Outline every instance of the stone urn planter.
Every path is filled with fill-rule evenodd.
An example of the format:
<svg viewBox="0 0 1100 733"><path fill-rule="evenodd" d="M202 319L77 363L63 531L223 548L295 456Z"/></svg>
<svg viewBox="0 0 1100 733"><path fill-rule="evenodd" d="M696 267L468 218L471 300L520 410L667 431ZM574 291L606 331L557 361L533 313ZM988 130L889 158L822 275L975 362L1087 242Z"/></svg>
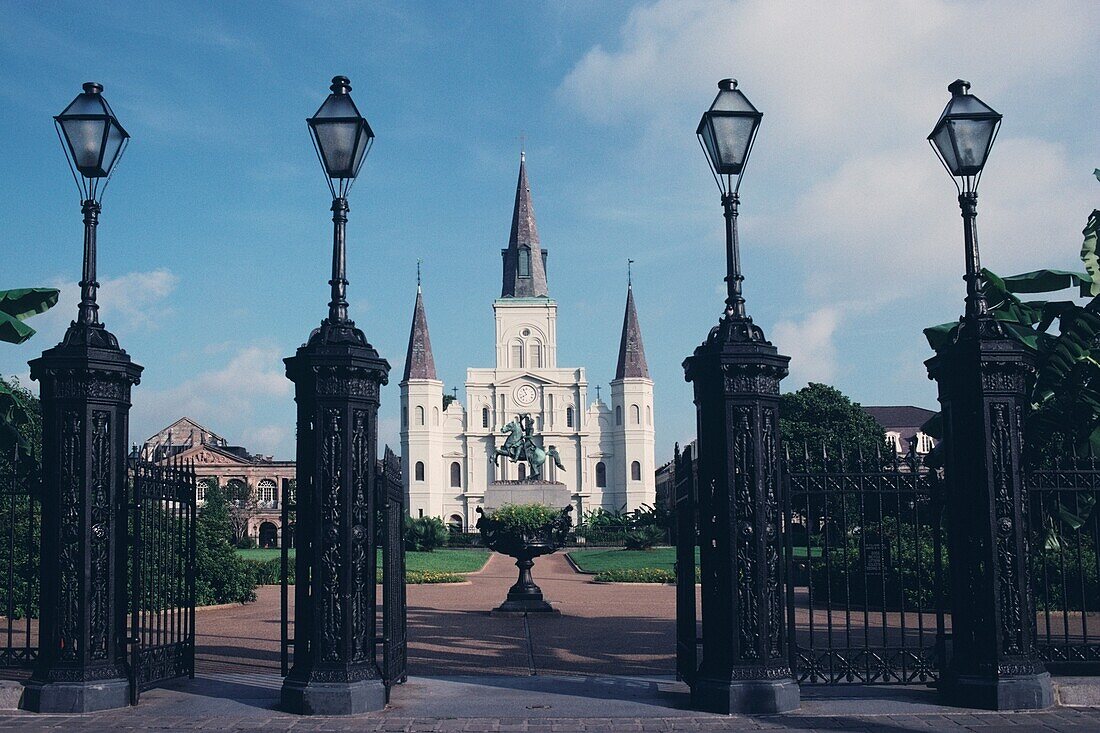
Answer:
<svg viewBox="0 0 1100 733"><path fill-rule="evenodd" d="M507 505L487 514L480 506L476 510L480 515L476 525L486 546L492 550L515 558L519 573L518 581L511 587L503 604L494 609L494 613L556 613L555 609L546 601L540 588L534 583L531 572L536 557L553 553L564 547L572 524L572 505L560 510L534 505ZM539 519L541 513L542 519L533 525L530 518ZM528 515L517 520L517 513Z"/></svg>

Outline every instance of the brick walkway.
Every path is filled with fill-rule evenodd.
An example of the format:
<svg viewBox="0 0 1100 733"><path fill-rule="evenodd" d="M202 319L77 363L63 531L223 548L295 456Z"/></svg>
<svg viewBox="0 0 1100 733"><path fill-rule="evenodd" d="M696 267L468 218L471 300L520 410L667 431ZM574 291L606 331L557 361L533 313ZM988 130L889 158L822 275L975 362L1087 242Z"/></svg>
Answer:
<svg viewBox="0 0 1100 733"><path fill-rule="evenodd" d="M499 603L517 573L508 558L496 555L467 585L409 585L410 683L395 689L391 706L381 713L345 718L294 717L276 710L279 688L279 589L262 588L258 603L198 613L198 677L144 693L140 707L83 716L39 716L23 713L0 714L0 729L61 730L466 731L712 731L716 730L987 731L1100 731L1100 708L1059 708L1037 713L990 713L939 706L933 690L922 688L805 687L800 712L776 716L715 716L688 710L686 688L673 680L674 588L667 586L598 585L575 573L559 554L536 561L535 578L563 615L528 619L488 617L486 611Z"/></svg>
<svg viewBox="0 0 1100 733"><path fill-rule="evenodd" d="M409 673L418 676L486 674L526 676L533 673L628 675L671 675L675 671L675 592L673 586L647 585L607 585L591 583L591 576L575 573L560 553L537 559L533 574L548 599L562 612L560 616L517 618L488 617L485 612L501 603L518 572L510 558L494 554L482 570L470 576L470 584L408 585ZM279 589L271 585L260 589L257 603L226 609L200 611L197 618L197 665L200 672L261 673L279 670Z"/></svg>

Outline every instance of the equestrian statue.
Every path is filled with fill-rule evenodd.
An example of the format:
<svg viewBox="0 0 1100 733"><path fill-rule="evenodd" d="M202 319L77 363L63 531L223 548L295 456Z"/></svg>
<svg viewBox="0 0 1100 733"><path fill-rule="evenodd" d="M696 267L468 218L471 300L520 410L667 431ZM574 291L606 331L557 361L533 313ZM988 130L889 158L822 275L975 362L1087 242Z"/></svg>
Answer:
<svg viewBox="0 0 1100 733"><path fill-rule="evenodd" d="M503 427L501 432L508 436L505 440L503 446L495 449L494 458L495 465L499 465L499 457L504 456L514 463L525 461L530 466L526 476L533 480L541 479L543 466L549 458L559 470L565 470L555 445L551 445L545 449L535 442L534 421L530 413L521 413Z"/></svg>

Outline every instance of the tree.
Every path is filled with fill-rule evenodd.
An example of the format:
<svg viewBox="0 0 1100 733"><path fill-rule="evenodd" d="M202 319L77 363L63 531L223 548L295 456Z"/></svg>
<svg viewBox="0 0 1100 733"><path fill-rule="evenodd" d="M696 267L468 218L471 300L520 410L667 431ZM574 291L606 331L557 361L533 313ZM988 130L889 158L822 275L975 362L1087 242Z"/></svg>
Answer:
<svg viewBox="0 0 1100 733"><path fill-rule="evenodd" d="M823 447L830 452L844 451L848 455L857 456L860 452L869 457L884 449L886 442L885 431L880 424L836 388L825 384L811 383L798 391L780 395L780 428L782 440L786 450L793 454L807 449L812 452L820 452Z"/></svg>
<svg viewBox="0 0 1100 733"><path fill-rule="evenodd" d="M237 479L230 479L227 483L225 490L228 506L230 535L235 546L244 548L251 547L251 540L248 533L251 521L259 513L259 504L257 492L251 484Z"/></svg>
<svg viewBox="0 0 1100 733"><path fill-rule="evenodd" d="M21 460L37 462L41 445L41 413L37 398L19 385L17 380L7 381L0 377L0 456L13 457L13 450L19 450ZM24 323L27 318L47 310L58 302L59 290L46 288L31 288L0 291L0 341L20 345L36 332Z"/></svg>
<svg viewBox="0 0 1100 733"><path fill-rule="evenodd" d="M225 491L216 487L209 487L206 492L204 504L198 511L196 526L196 605L205 605L237 602L244 603L255 600L255 577L252 568L236 551L230 542L231 522L229 503Z"/></svg>

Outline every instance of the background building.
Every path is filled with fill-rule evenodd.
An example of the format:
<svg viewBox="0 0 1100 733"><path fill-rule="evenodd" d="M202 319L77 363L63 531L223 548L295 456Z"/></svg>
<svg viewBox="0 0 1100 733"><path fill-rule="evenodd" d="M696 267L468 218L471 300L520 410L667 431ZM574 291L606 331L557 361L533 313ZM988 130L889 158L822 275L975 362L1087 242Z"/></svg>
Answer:
<svg viewBox="0 0 1100 733"><path fill-rule="evenodd" d="M921 428L928 419L935 415L935 411L913 406L865 406L861 408L879 423L886 432L887 439L900 455L908 454L910 441L916 439L916 454L925 455L935 446L935 440L925 433L921 432Z"/></svg>
<svg viewBox="0 0 1100 733"><path fill-rule="evenodd" d="M296 474L294 461L276 461L270 456L253 454L240 446L231 446L224 438L185 416L149 438L141 448L141 455L156 463L180 460L193 463L197 479L197 499L200 506L205 500L205 491L212 486L225 489L231 500L231 512L242 533L260 547L279 547L285 540L293 546L293 528L282 528L281 502L293 488Z"/></svg>
<svg viewBox="0 0 1100 733"><path fill-rule="evenodd" d="M564 483L571 492L579 515L588 509L631 510L654 500L654 454L653 391L631 287L628 283L616 374L610 385L610 404L599 397L590 402L585 368L558 366L557 339L557 302L548 296L547 252L540 246L524 159L522 155L508 247L502 251L502 291L493 304L495 319L495 366L467 369L465 406L457 400L444 404L443 383L437 378L422 290L418 284L401 393L401 442L408 506L412 516L440 516L453 526L470 527L489 481L524 479L525 465L494 460L495 449L505 441L500 429L521 412L531 413L545 446L555 445L566 469L545 468L547 478Z"/></svg>

